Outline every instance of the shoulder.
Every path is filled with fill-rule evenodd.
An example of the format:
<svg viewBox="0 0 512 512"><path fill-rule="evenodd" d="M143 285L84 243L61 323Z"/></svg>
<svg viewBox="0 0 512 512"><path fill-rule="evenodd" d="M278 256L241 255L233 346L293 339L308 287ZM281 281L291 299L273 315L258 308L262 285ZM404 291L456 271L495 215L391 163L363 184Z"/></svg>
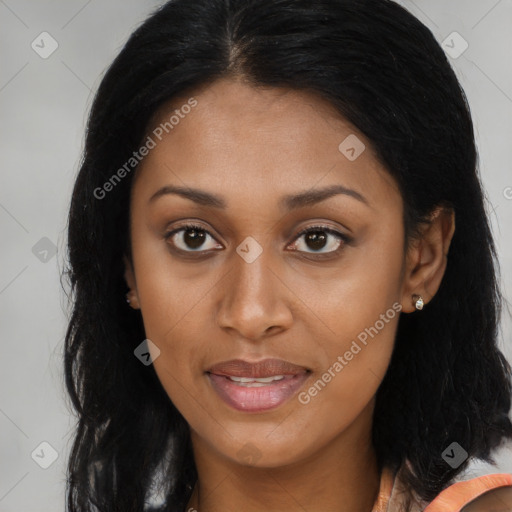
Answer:
<svg viewBox="0 0 512 512"><path fill-rule="evenodd" d="M469 503L461 509L461 512L512 512L512 486L507 486L490 490Z"/></svg>
<svg viewBox="0 0 512 512"><path fill-rule="evenodd" d="M424 510L424 512L512 512L512 474L504 473L499 474L490 474L484 475L467 480L458 481L442 491Z"/></svg>
<svg viewBox="0 0 512 512"><path fill-rule="evenodd" d="M372 512L395 512L399 511L416 512L512 512L512 473L488 473L468 479L468 471L443 490L431 501L425 501L420 498L404 483L400 468L393 479L393 485L389 498L382 508L377 508Z"/></svg>

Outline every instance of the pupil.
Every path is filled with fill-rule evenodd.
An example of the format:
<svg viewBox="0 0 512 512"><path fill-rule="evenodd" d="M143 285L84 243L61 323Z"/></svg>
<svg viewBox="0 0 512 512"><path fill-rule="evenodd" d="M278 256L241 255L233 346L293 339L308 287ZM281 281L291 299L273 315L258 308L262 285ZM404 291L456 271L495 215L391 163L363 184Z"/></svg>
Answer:
<svg viewBox="0 0 512 512"><path fill-rule="evenodd" d="M321 249L325 246L326 238L325 232L321 231L314 231L307 234L306 240L306 244L312 249L317 250Z"/></svg>
<svg viewBox="0 0 512 512"><path fill-rule="evenodd" d="M185 231L184 235L185 239L185 243L192 248L198 248L204 243L205 235L204 231L197 230L192 228Z"/></svg>

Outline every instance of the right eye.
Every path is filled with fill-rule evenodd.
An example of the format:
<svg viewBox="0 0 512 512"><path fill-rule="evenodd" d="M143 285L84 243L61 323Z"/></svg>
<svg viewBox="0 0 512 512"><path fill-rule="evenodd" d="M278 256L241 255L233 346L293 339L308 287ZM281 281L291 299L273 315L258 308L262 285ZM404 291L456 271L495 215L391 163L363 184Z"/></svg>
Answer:
<svg viewBox="0 0 512 512"><path fill-rule="evenodd" d="M211 234L206 229L199 225L195 224L186 224L165 234L165 240L181 252L193 253L207 251L212 249L219 248L218 244L211 247L204 248L203 246L208 239L215 240Z"/></svg>

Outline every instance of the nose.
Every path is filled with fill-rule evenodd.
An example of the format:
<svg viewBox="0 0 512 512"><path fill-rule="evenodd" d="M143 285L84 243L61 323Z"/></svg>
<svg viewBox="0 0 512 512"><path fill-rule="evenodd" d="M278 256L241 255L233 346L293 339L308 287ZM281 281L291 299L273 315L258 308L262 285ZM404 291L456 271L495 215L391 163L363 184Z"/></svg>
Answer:
<svg viewBox="0 0 512 512"><path fill-rule="evenodd" d="M233 255L233 269L227 273L225 284L221 287L217 315L218 325L223 329L237 334L241 337L255 341L290 328L293 320L293 315L290 306L292 293L285 283L283 277L278 271L279 265L272 265L270 251L265 249L257 259L249 263L237 254Z"/></svg>

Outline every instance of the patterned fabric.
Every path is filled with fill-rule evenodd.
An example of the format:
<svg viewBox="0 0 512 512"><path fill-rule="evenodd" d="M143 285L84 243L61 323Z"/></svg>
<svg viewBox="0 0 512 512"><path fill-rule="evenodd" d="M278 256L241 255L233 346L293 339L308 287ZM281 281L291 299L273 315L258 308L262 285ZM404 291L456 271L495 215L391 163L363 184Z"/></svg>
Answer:
<svg viewBox="0 0 512 512"><path fill-rule="evenodd" d="M489 490L505 486L512 486L512 474L502 473L483 475L467 480L457 481L444 490L433 500L429 503L422 500L415 499L405 488L400 479L400 472L395 476L390 469L385 467L381 475L379 492L373 508L371 512L458 512L472 501Z"/></svg>

